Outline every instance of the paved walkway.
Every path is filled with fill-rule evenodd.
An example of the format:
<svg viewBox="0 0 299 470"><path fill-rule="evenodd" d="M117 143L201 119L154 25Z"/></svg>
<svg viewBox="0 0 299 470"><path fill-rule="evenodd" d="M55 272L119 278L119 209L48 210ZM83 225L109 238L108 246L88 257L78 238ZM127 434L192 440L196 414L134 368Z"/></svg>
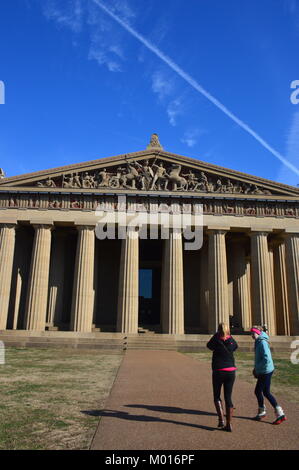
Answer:
<svg viewBox="0 0 299 470"><path fill-rule="evenodd" d="M256 422L249 419L256 414L257 407L252 385L237 379L233 394L233 400L236 407L232 434L217 429L217 418L213 403L210 365L173 351L136 351L128 350L125 356L104 410L98 413L101 417L99 425L92 444L92 449L112 450L175 450L232 449L299 449L299 405L288 403L282 399L278 401L286 411L288 420L278 426L273 426L274 413L268 404L269 415L264 422Z"/></svg>

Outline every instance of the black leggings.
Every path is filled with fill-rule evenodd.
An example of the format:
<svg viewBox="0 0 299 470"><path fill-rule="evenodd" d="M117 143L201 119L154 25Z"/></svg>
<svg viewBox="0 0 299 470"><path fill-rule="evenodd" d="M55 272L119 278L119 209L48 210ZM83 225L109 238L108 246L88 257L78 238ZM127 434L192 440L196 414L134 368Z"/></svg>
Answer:
<svg viewBox="0 0 299 470"><path fill-rule="evenodd" d="M233 408L232 397L232 391L235 379L235 371L220 371L214 370L212 376L213 386L214 402L221 401L221 388L223 384L224 390L224 397L226 406Z"/></svg>
<svg viewBox="0 0 299 470"><path fill-rule="evenodd" d="M264 397L266 397L274 408L278 405L277 404L275 397L270 393L271 380L273 372L270 373L261 375L258 376L258 378L257 383L255 389L255 394L257 398L259 406L261 409L264 405Z"/></svg>

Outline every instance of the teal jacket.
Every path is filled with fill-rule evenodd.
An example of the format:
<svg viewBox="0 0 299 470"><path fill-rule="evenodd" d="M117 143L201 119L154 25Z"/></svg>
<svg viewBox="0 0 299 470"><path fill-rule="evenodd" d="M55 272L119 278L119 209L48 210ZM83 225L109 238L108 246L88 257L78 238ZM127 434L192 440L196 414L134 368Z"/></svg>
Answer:
<svg viewBox="0 0 299 470"><path fill-rule="evenodd" d="M255 341L255 371L257 375L267 374L274 371L274 366L270 349L269 342L269 336L263 331Z"/></svg>

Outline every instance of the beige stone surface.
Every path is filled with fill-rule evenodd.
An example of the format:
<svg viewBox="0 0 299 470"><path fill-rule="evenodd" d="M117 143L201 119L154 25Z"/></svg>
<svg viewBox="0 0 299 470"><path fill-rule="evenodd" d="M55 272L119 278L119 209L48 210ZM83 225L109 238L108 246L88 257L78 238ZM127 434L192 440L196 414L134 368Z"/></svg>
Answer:
<svg viewBox="0 0 299 470"><path fill-rule="evenodd" d="M94 268L95 246L95 238L94 227L90 226L78 226L78 235L75 270L71 317L71 329L80 332L91 332L92 326L94 303Z"/></svg>
<svg viewBox="0 0 299 470"><path fill-rule="evenodd" d="M130 333L137 333L138 327L138 311L139 279L139 239L138 232L132 230L128 230L127 236L122 242L119 281L118 317L117 322L117 330L121 332Z"/></svg>
<svg viewBox="0 0 299 470"><path fill-rule="evenodd" d="M260 231L253 231L251 234L251 250L252 272L252 288L254 293L253 297L253 322L258 325L267 325L270 332L275 331L274 302L271 275L270 257L268 247L268 239L267 241L268 232Z"/></svg>
<svg viewBox="0 0 299 470"><path fill-rule="evenodd" d="M288 288L289 308L291 320L291 334L299 334L299 234L289 234L286 238L286 266L287 272Z"/></svg>
<svg viewBox="0 0 299 470"><path fill-rule="evenodd" d="M15 224L0 224L0 329L6 329L10 294L11 283L13 263L14 250L15 246Z"/></svg>
<svg viewBox="0 0 299 470"><path fill-rule="evenodd" d="M165 240L163 263L163 283L162 287L163 305L163 332L173 334L184 334L184 289L183 266L183 256L182 237L180 233L173 229L170 233L169 239Z"/></svg>
<svg viewBox="0 0 299 470"><path fill-rule="evenodd" d="M245 237L240 237L233 239L232 245L233 251L232 251L234 274L235 285L234 292L234 313L239 320L240 325L247 331L250 327L250 315L251 311L250 304L250 293L248 280L246 255L245 248Z"/></svg>
<svg viewBox="0 0 299 470"><path fill-rule="evenodd" d="M26 307L26 329L31 330L44 330L45 326L47 310L48 288L51 244L51 232L54 226L50 225L35 225L35 234L32 255L27 298Z"/></svg>
<svg viewBox="0 0 299 470"><path fill-rule="evenodd" d="M227 264L226 249L226 241L225 239L226 231L221 229L219 230L210 230L209 233L209 332L211 333L217 330L218 324L222 322L229 324L228 290Z"/></svg>

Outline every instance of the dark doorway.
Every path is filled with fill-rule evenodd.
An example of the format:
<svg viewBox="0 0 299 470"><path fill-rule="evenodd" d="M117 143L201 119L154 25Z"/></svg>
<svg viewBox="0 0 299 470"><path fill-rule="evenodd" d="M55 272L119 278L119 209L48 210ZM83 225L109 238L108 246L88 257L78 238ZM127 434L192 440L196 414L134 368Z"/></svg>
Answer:
<svg viewBox="0 0 299 470"><path fill-rule="evenodd" d="M139 317L138 322L140 327L153 329L158 330L160 326L160 313L161 291L161 269L162 247L161 240L140 240L140 255L139 284Z"/></svg>
<svg viewBox="0 0 299 470"><path fill-rule="evenodd" d="M151 325L160 325L160 290L161 276L159 268L153 268L151 269L147 268L145 269L140 269L139 272L139 325L144 327Z"/></svg>

